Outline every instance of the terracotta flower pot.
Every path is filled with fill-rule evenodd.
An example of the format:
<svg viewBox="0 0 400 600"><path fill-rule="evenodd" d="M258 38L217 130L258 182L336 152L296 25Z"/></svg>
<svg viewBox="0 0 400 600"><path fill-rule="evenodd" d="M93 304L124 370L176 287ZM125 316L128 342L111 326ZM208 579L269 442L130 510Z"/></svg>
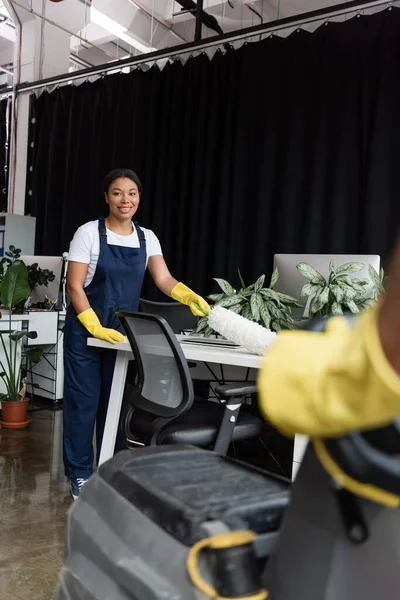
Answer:
<svg viewBox="0 0 400 600"><path fill-rule="evenodd" d="M27 416L27 410L29 402L29 398L25 398L25 400L16 402L12 402L2 401L1 405L1 409L2 417L0 423L4 428L11 429L22 429L28 426L31 420Z"/></svg>

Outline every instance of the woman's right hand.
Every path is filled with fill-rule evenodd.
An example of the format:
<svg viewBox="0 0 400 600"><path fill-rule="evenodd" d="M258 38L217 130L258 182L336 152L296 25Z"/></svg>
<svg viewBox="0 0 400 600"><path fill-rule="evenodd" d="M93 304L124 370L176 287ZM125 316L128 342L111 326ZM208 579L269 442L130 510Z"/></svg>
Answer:
<svg viewBox="0 0 400 600"><path fill-rule="evenodd" d="M79 314L78 315L78 319L81 323L94 338L106 341L113 345L118 342L125 342L127 338L117 331L112 329L104 328L101 324L94 310L90 308L85 311Z"/></svg>
<svg viewBox="0 0 400 600"><path fill-rule="evenodd" d="M84 283L87 275L88 265L83 263L70 262L68 267L67 284L67 291L74 309L78 316L78 319L90 334L95 338L114 344L118 342L125 342L126 338L122 334L115 330L106 328L102 326L96 314L91 307L84 289Z"/></svg>

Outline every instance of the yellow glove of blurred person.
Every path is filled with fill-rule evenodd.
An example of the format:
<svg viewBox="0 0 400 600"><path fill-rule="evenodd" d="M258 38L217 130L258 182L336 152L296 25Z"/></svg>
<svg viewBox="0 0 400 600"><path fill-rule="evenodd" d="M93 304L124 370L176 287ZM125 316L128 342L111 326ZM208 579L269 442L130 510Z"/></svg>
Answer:
<svg viewBox="0 0 400 600"><path fill-rule="evenodd" d="M208 304L202 297L198 295L185 285L183 283L179 283L171 290L171 297L177 301L188 306L194 315L200 317L204 317L205 313L199 310L196 304L202 309L207 312L209 312L210 308Z"/></svg>
<svg viewBox="0 0 400 600"><path fill-rule="evenodd" d="M302 331L281 333L265 357L258 381L260 408L266 418L286 435L303 434L315 439L342 435L354 430L370 429L389 424L400 411L400 377L386 358L379 336L377 323L378 309L374 308L360 317L353 329L343 317L335 317L329 321L326 332L320 333Z"/></svg>
<svg viewBox="0 0 400 600"><path fill-rule="evenodd" d="M103 340L112 344L119 342L125 342L127 338L117 331L112 329L104 328L101 324L94 310L91 308L83 312L78 315L78 319L80 322L94 338L98 339Z"/></svg>

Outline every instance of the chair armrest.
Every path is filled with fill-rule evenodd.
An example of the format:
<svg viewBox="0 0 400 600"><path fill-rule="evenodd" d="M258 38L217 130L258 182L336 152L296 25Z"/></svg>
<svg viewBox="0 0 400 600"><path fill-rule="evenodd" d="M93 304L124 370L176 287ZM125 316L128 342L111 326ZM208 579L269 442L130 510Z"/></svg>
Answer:
<svg viewBox="0 0 400 600"><path fill-rule="evenodd" d="M214 448L214 451L224 455L228 450L233 434L234 430L244 398L249 395L257 392L257 387L255 383L246 381L247 382L240 382L218 386L215 391L225 406L224 414L221 425L219 429Z"/></svg>
<svg viewBox="0 0 400 600"><path fill-rule="evenodd" d="M249 395L257 393L257 387L255 382L246 382L248 381L240 383L240 382L225 385L221 385L217 387L215 391L221 398L226 399L243 397Z"/></svg>

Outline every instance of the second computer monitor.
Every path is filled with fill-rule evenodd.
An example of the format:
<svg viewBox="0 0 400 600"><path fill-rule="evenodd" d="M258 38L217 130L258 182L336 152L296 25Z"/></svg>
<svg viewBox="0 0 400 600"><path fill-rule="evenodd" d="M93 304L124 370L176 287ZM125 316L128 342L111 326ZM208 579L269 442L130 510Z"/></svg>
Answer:
<svg viewBox="0 0 400 600"><path fill-rule="evenodd" d="M365 265L363 270L354 274L355 277L366 279L370 280L368 269L370 264L378 273L380 268L380 257L377 255L351 255L307 254L276 254L274 258L274 268L278 267L279 273L279 279L275 289L280 292L287 294L301 301L305 306L306 298L301 298L301 291L307 281L297 268L298 263L308 263L318 271L327 279L329 275L329 265L332 260L336 268L337 267L350 262L359 262ZM367 296L372 296L372 281L366 288ZM294 309L294 316L301 317L304 309Z"/></svg>

